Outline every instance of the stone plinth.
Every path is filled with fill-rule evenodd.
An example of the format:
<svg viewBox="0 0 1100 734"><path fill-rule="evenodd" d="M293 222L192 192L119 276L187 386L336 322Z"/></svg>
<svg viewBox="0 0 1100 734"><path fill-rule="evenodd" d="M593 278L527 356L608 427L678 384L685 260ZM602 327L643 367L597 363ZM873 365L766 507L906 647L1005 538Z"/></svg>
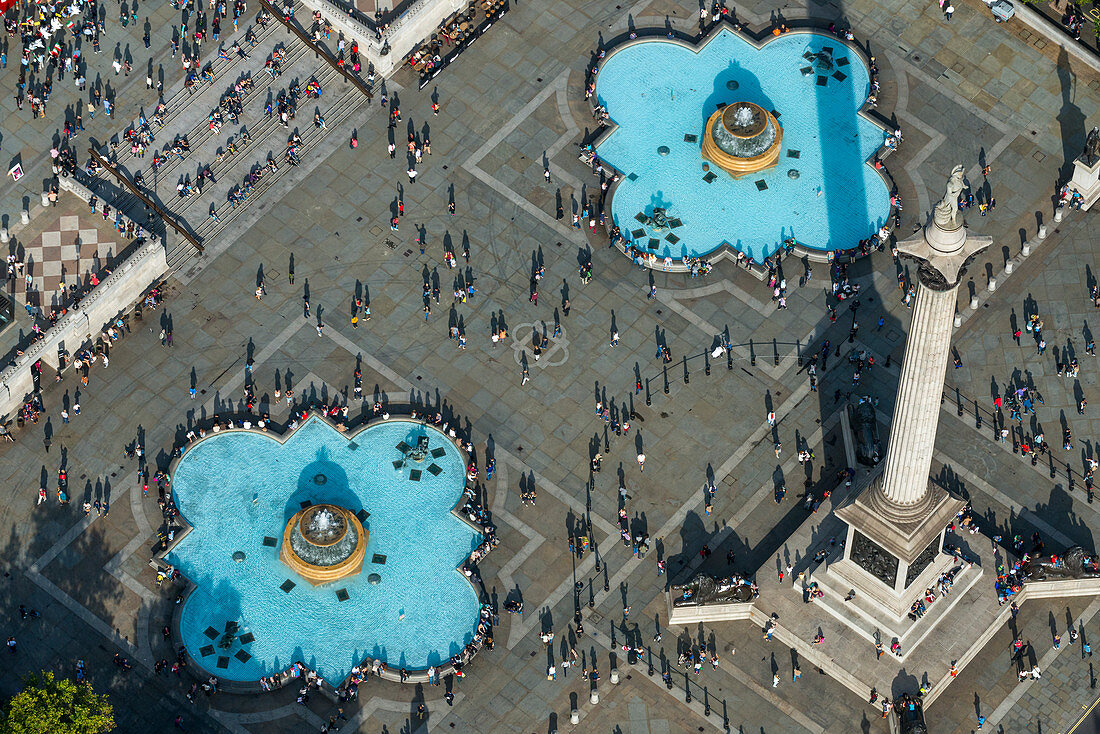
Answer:
<svg viewBox="0 0 1100 734"><path fill-rule="evenodd" d="M1100 159L1090 166L1080 158L1074 160L1074 171L1069 185L1071 189L1076 189L1081 195L1083 199L1082 209L1087 210L1100 198Z"/></svg>
<svg viewBox="0 0 1100 734"><path fill-rule="evenodd" d="M671 598L666 591L666 598L668 609L668 625L685 625L705 622L747 620L751 618L754 606L753 602L742 602L707 604L688 606L673 606Z"/></svg>
<svg viewBox="0 0 1100 734"><path fill-rule="evenodd" d="M952 557L943 550L945 523L929 522L923 526L935 531L937 527L941 528L918 555L910 560L884 548L865 534L866 525L858 526L849 519L843 558L829 566L828 573L829 583L844 591L857 590L857 597L872 604L875 616L883 628L899 636L897 631L903 627L913 603L944 573L948 572L954 564ZM891 578L887 579L880 573L882 564L890 567ZM870 564L866 556L871 547L878 553ZM844 513L838 512L838 517L844 517Z"/></svg>

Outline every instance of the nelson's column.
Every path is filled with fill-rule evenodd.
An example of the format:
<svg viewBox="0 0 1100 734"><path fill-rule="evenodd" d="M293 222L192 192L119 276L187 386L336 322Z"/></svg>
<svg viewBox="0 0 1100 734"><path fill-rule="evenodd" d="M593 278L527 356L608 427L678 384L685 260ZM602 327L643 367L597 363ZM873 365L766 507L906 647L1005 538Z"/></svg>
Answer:
<svg viewBox="0 0 1100 734"><path fill-rule="evenodd" d="M849 526L844 558L828 569L896 619L903 619L916 599L952 558L941 552L945 529L964 502L929 481L960 280L970 259L993 242L990 237L969 235L958 208L958 197L964 187L962 166L954 167L945 194L925 229L897 246L902 254L919 261L919 281L898 387L886 456L881 472L860 493L835 512Z"/></svg>

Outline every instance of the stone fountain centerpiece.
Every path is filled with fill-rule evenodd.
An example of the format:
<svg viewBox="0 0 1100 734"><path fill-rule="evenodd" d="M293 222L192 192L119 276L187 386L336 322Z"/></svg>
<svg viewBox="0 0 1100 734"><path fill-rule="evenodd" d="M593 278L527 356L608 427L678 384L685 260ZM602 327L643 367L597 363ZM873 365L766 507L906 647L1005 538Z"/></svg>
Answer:
<svg viewBox="0 0 1100 734"><path fill-rule="evenodd" d="M769 169L777 165L782 144L783 131L774 114L751 102L739 101L727 105L714 112L707 121L701 148L702 157L736 178Z"/></svg>
<svg viewBox="0 0 1100 734"><path fill-rule="evenodd" d="M357 574L361 571L368 539L368 533L358 518L347 509L332 504L320 504L303 508L291 518L285 529L279 559L304 579L315 586Z"/></svg>

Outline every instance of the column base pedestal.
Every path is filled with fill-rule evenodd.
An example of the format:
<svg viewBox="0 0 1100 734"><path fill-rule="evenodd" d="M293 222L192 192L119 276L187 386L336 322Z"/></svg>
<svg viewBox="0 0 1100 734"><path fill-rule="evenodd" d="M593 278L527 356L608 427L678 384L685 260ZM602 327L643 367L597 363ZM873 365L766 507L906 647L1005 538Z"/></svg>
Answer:
<svg viewBox="0 0 1100 734"><path fill-rule="evenodd" d="M896 626L905 619L913 604L936 579L951 566L951 556L943 552L943 539L947 526L965 505L965 500L954 497L937 485L931 483L922 501L910 507L899 506L887 500L881 491L881 475L877 475L857 495L834 512L848 527L843 560L830 566L830 574L835 567L838 584L846 584L860 596L871 598Z"/></svg>
<svg viewBox="0 0 1100 734"><path fill-rule="evenodd" d="M1100 199L1100 160L1092 165L1088 165L1079 158L1074 161L1074 171L1069 185L1071 189L1075 189L1081 194L1083 201L1081 209L1087 210Z"/></svg>

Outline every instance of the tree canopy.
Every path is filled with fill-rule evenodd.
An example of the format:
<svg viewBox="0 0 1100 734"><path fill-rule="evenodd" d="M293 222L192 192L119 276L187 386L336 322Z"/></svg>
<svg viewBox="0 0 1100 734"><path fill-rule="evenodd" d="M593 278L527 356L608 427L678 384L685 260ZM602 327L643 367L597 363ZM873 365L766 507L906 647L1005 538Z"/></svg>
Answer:
<svg viewBox="0 0 1100 734"><path fill-rule="evenodd" d="M23 689L10 700L0 713L0 734L103 734L115 728L113 708L106 694L97 694L87 682L78 682L68 678L57 678L51 671L25 675Z"/></svg>

